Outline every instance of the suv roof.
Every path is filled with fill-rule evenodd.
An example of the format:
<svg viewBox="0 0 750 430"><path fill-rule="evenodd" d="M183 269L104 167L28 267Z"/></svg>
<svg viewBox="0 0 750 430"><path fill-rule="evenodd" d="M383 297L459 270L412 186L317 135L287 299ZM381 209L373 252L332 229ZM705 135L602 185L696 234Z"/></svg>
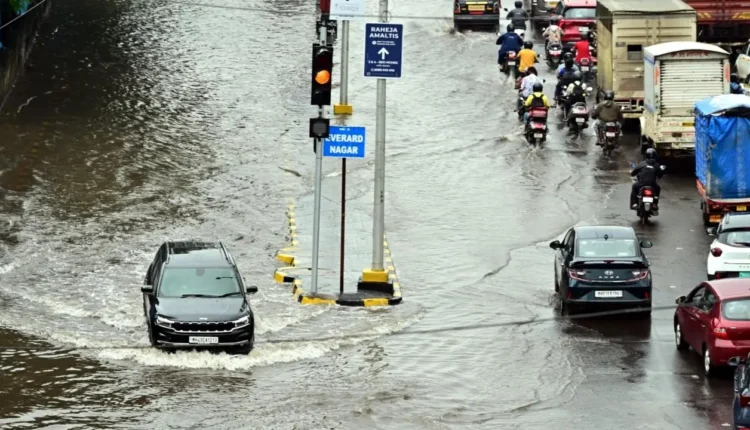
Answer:
<svg viewBox="0 0 750 430"><path fill-rule="evenodd" d="M564 6L567 7L581 7L585 8L588 7L593 8L597 6L597 0L562 0Z"/></svg>
<svg viewBox="0 0 750 430"><path fill-rule="evenodd" d="M167 252L166 265L174 267L234 267L234 261L227 250L221 242L180 241L176 242L170 241L166 242L167 248Z"/></svg>
<svg viewBox="0 0 750 430"><path fill-rule="evenodd" d="M729 212L722 218L721 225L723 229L730 228L743 228L750 227L750 213L739 212Z"/></svg>

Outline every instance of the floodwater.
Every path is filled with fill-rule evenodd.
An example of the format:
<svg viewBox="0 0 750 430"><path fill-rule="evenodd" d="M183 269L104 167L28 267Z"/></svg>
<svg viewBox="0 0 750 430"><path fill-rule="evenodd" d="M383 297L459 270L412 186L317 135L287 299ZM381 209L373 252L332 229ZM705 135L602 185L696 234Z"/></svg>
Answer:
<svg viewBox="0 0 750 430"><path fill-rule="evenodd" d="M647 252L653 264L656 306L671 304L704 278L706 239L690 172L664 179L662 213L651 226L639 227L627 207L629 161L639 156L631 145L605 160L591 138L571 139L555 130L544 147L532 150L520 137L511 82L497 73L493 33L453 33L450 20L405 19L405 78L388 86L387 233L405 293L404 305L376 310L299 307L271 278L274 252L284 245L286 197L310 193L314 159L307 133L310 44L313 40L314 2L276 2L262 5L229 0L213 5L273 8L285 13L216 8L165 1L80 0L54 3L24 75L0 115L0 426L4 428L414 428L549 428L713 429L731 421L731 379L703 379L698 356L674 351L670 310L655 311L650 320L556 321L550 241L577 223L632 225L656 246ZM248 358L192 352L167 355L148 348L139 285L157 245L168 238L223 239L229 246L247 277L261 288L254 300L258 346ZM350 95L359 125L374 127L375 83L361 78L361 24L353 24ZM371 200L372 165L367 161L350 163L349 187L365 191L353 198L352 209ZM451 4L422 1L392 4L394 15L450 15ZM493 324L497 327L451 332L451 327ZM307 342L305 338L359 336Z"/></svg>

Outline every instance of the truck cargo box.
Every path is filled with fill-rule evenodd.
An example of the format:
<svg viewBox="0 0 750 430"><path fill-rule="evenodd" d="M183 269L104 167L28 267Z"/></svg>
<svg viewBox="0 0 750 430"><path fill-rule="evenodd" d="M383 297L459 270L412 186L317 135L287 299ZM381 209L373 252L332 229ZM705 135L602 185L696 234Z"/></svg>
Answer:
<svg viewBox="0 0 750 430"><path fill-rule="evenodd" d="M615 94L615 102L621 106L626 117L631 118L638 118L643 109L644 88L643 77L643 52L645 47L665 42L680 41L696 41L696 11L681 0L599 0L597 4L597 42L598 70L597 74L598 96L605 90L613 90Z"/></svg>
<svg viewBox="0 0 750 430"><path fill-rule="evenodd" d="M750 2L746 0L685 0L685 2L696 10L698 22L697 41L709 43L733 43L738 44L745 43L750 37Z"/></svg>
<svg viewBox="0 0 750 430"><path fill-rule="evenodd" d="M702 100L695 104L695 154L696 176L705 199L720 202L729 199L750 199L750 96L727 94Z"/></svg>

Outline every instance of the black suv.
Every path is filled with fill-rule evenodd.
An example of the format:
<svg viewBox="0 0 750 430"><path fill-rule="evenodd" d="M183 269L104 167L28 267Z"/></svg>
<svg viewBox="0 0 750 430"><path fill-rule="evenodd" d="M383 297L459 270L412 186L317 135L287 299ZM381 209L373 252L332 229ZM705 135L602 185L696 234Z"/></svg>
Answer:
<svg viewBox="0 0 750 430"><path fill-rule="evenodd" d="M159 249L145 276L144 285L141 289L144 299L144 310L147 321L150 344L155 347L169 350L181 348L222 348L248 354L254 346L254 317L246 293L257 293L257 286L246 287L233 259L223 243L192 242L165 242Z"/></svg>

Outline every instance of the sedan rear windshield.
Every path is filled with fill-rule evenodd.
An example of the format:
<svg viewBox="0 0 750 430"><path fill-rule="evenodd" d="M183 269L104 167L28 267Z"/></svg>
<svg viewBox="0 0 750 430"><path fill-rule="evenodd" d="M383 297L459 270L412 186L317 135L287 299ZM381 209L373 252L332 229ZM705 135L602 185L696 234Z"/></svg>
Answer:
<svg viewBox="0 0 750 430"><path fill-rule="evenodd" d="M564 11L563 17L566 19L579 19L592 20L596 18L596 8L569 8Z"/></svg>
<svg viewBox="0 0 750 430"><path fill-rule="evenodd" d="M718 235L717 240L721 243L726 244L732 246L750 246L750 228L744 228L742 229L738 229L724 230Z"/></svg>
<svg viewBox="0 0 750 430"><path fill-rule="evenodd" d="M578 239L575 255L587 258L619 258L636 257L639 256L638 245L635 239L608 239L608 240L596 238L596 239Z"/></svg>
<svg viewBox="0 0 750 430"><path fill-rule="evenodd" d="M750 299L740 299L736 300L728 300L723 302L722 309L723 317L728 320L750 321Z"/></svg>
<svg viewBox="0 0 750 430"><path fill-rule="evenodd" d="M240 285L232 268L183 268L175 267L165 269L164 273L159 286L159 297L179 297L195 295L204 296L225 296L234 293L241 293Z"/></svg>

